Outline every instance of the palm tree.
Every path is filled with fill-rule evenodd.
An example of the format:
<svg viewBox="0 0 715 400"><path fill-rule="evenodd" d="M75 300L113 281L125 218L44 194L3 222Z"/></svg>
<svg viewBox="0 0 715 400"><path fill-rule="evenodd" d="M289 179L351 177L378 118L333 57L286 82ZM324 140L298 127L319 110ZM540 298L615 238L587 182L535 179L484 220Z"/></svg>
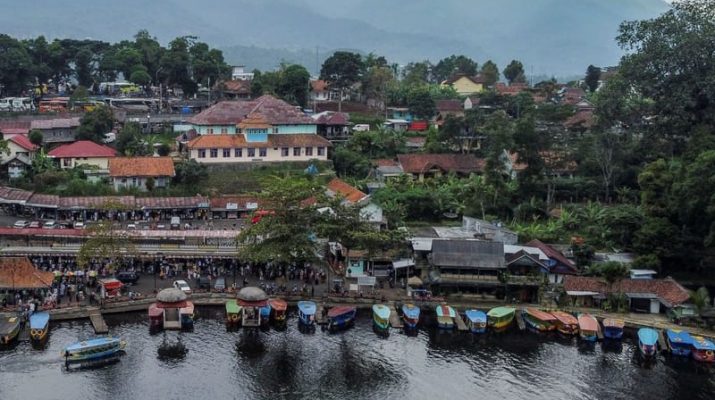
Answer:
<svg viewBox="0 0 715 400"><path fill-rule="evenodd" d="M690 299L693 304L696 308L700 315L705 309L709 308L710 304L710 298L708 290L704 287L701 287L695 291L690 291Z"/></svg>

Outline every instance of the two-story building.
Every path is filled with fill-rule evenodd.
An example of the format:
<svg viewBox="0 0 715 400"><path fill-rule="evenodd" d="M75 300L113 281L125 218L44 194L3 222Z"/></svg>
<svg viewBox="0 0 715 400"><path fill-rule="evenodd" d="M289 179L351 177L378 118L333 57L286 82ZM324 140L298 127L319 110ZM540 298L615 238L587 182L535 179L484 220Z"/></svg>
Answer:
<svg viewBox="0 0 715 400"><path fill-rule="evenodd" d="M317 126L317 134L331 141L345 141L349 139L351 135L349 116L347 113L329 111L325 111L320 113L312 115L311 117L315 122Z"/></svg>
<svg viewBox="0 0 715 400"><path fill-rule="evenodd" d="M39 147L29 141L26 135L14 135L7 139L8 152L0 152L0 161L3 166L7 168L8 176L11 179L20 178L30 166Z"/></svg>
<svg viewBox="0 0 715 400"><path fill-rule="evenodd" d="M58 160L61 169L68 169L83 165L93 166L101 170L107 170L109 166L109 159L116 157L116 151L110 147L98 144L91 141L82 140L69 144L59 146L48 153L48 157Z"/></svg>
<svg viewBox="0 0 715 400"><path fill-rule="evenodd" d="M441 87L452 87L460 96L469 96L483 92L486 86L485 81L481 76L459 75L455 75L446 80L441 83Z"/></svg>
<svg viewBox="0 0 715 400"><path fill-rule="evenodd" d="M143 191L148 190L147 181L153 181L153 187L158 188L163 188L168 186L171 180L175 175L174 163L171 157L115 157L109 159L109 175L115 190L119 190L123 188L137 188Z"/></svg>

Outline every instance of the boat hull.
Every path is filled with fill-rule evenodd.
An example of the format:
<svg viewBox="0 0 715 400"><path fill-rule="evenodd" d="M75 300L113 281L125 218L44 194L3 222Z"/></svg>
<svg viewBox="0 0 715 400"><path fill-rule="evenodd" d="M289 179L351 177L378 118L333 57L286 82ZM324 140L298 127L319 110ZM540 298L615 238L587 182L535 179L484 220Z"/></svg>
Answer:
<svg viewBox="0 0 715 400"><path fill-rule="evenodd" d="M711 363L715 363L715 353L711 350L694 350L693 349L692 354L693 359L699 362Z"/></svg>
<svg viewBox="0 0 715 400"><path fill-rule="evenodd" d="M44 328L40 329L31 329L30 332L30 338L33 343L42 343L46 341L48 336L49 326L45 326Z"/></svg>
<svg viewBox="0 0 715 400"><path fill-rule="evenodd" d="M503 331L507 329L513 322L515 317L516 310L515 308L500 307L491 310L487 315L487 326L495 331ZM499 309L499 314L495 315L493 313Z"/></svg>
<svg viewBox="0 0 715 400"><path fill-rule="evenodd" d="M7 319L3 326L3 331L0 335L0 344L5 345L9 344L16 340L19 334L20 330L20 325L19 320L16 316L11 318Z"/></svg>
<svg viewBox="0 0 715 400"><path fill-rule="evenodd" d="M354 320L355 314L354 312L351 313L328 318L328 330L341 330L350 328L354 324Z"/></svg>
<svg viewBox="0 0 715 400"><path fill-rule="evenodd" d="M646 358L650 358L655 357L657 352L658 342L658 335L656 331L652 329L648 328L641 328L638 332L638 344L639 350L642 356Z"/></svg>
<svg viewBox="0 0 715 400"><path fill-rule="evenodd" d="M453 318L451 317L445 316L441 316L443 317L438 317L437 321L438 323L438 328L441 329L446 330L450 330L454 329L455 324Z"/></svg>
<svg viewBox="0 0 715 400"><path fill-rule="evenodd" d="M380 318L377 316L373 316L373 323L375 327L381 330L388 330L389 328L389 321L384 320Z"/></svg>
<svg viewBox="0 0 715 400"><path fill-rule="evenodd" d="M623 330L622 328L610 327L604 327L604 329L603 334L605 339L616 340L621 340L623 336Z"/></svg>
<svg viewBox="0 0 715 400"><path fill-rule="evenodd" d="M596 333L587 333L581 332L580 335L581 340L588 342L595 342L599 339L598 338Z"/></svg>
<svg viewBox="0 0 715 400"><path fill-rule="evenodd" d="M639 341L639 350L642 356L649 358L655 357L657 350L655 345L649 345Z"/></svg>
<svg viewBox="0 0 715 400"><path fill-rule="evenodd" d="M406 329L416 329L419 323L420 313L420 309L412 304L405 304L402 308L402 318Z"/></svg>
<svg viewBox="0 0 715 400"><path fill-rule="evenodd" d="M316 304L314 302L306 301L298 302L298 319L299 323L307 327L312 327L315 323L315 314L317 310Z"/></svg>
<svg viewBox="0 0 715 400"><path fill-rule="evenodd" d="M487 332L486 331L486 322L471 322L470 320L469 324L469 328L471 333L475 334L479 334Z"/></svg>
<svg viewBox="0 0 715 400"><path fill-rule="evenodd" d="M111 357L124 350L126 342L118 340L113 342L105 349L101 351L97 351L90 348L84 349L81 348L73 350L66 350L63 354L67 362L78 362L99 360Z"/></svg>
<svg viewBox="0 0 715 400"><path fill-rule="evenodd" d="M417 318L410 318L406 316L403 316L403 320L405 328L410 329L416 329L420 320Z"/></svg>
<svg viewBox="0 0 715 400"><path fill-rule="evenodd" d="M541 320L537 318L525 311L523 314L524 321L528 328L534 331L541 332L547 332L555 330L556 326L550 322Z"/></svg>

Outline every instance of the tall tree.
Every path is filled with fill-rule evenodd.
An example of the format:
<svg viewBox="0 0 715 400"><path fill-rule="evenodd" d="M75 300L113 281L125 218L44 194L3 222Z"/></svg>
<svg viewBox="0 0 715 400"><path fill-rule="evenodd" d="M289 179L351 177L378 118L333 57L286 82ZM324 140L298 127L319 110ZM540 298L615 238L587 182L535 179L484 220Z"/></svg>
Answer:
<svg viewBox="0 0 715 400"><path fill-rule="evenodd" d="M455 56L457 55L452 55L439 61L432 70L433 78L436 83L439 83L447 79L453 75L458 74L473 76L477 74L478 69L478 65L475 61L468 57L463 55Z"/></svg>
<svg viewBox="0 0 715 400"><path fill-rule="evenodd" d="M584 81L587 87L590 92L595 92L598 87L601 74L601 69L593 65L588 65Z"/></svg>
<svg viewBox="0 0 715 400"><path fill-rule="evenodd" d="M361 74L363 70L363 65L360 55L356 53L341 51L337 51L325 60L321 68L320 74L320 78L328 82L330 88L339 90L339 105L338 110L342 111L342 103L343 93L353 85L361 80Z"/></svg>
<svg viewBox="0 0 715 400"><path fill-rule="evenodd" d="M15 39L5 34L0 34L0 87L3 97L7 95L18 95L25 90L33 75L33 62L24 45Z"/></svg>
<svg viewBox="0 0 715 400"><path fill-rule="evenodd" d="M84 114L80 121L80 125L77 130L76 140L90 140L100 144L107 133L111 131L114 125L114 116L111 109L106 106L100 106Z"/></svg>
<svg viewBox="0 0 715 400"><path fill-rule="evenodd" d="M416 87L410 90L407 96L407 105L414 116L420 119L430 119L436 112L436 105L430 94L429 89L425 86L419 86L421 87Z"/></svg>
<svg viewBox="0 0 715 400"><path fill-rule="evenodd" d="M504 77L508 80L509 84L516 83L521 83L526 81L524 69L523 65L520 61L516 60L512 60L503 71Z"/></svg>
<svg viewBox="0 0 715 400"><path fill-rule="evenodd" d="M406 85L410 86L418 84L426 84L430 82L431 73L432 67L429 61L424 61L422 62L411 62L404 68L403 73L403 81Z"/></svg>
<svg viewBox="0 0 715 400"><path fill-rule="evenodd" d="M308 101L308 93L310 82L310 74L303 66L295 64L291 64L281 71L281 80L278 89L280 96L287 101L298 104L300 107L305 108Z"/></svg>
<svg viewBox="0 0 715 400"><path fill-rule="evenodd" d="M495 84L499 79L500 74L497 65L493 61L489 60L484 63L481 69L480 73L485 82L487 86L491 86Z"/></svg>

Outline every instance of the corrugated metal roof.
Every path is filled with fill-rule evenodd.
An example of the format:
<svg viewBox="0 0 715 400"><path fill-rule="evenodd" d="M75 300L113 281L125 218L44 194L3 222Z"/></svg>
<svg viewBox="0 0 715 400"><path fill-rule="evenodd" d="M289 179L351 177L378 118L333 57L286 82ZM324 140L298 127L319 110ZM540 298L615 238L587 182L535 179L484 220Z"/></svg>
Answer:
<svg viewBox="0 0 715 400"><path fill-rule="evenodd" d="M475 240L466 240L436 239L432 241L432 248L431 261L433 265L441 267L483 268L501 269L505 267L504 249L502 243L498 242L490 242Z"/></svg>

